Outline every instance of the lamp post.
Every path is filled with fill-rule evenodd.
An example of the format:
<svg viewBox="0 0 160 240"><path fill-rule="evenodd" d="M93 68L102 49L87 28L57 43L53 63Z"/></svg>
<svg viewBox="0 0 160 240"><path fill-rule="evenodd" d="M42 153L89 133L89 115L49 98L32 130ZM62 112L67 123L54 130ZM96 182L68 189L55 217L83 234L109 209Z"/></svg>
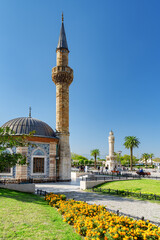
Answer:
<svg viewBox="0 0 160 240"><path fill-rule="evenodd" d="M119 167L121 165L120 160L121 155L122 151L118 151L117 153L119 158Z"/></svg>

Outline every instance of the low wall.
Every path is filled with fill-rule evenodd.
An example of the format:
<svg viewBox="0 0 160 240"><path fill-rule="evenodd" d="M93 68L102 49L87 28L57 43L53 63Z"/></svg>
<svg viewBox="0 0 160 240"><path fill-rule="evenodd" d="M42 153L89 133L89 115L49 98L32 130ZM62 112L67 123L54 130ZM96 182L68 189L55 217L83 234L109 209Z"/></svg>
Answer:
<svg viewBox="0 0 160 240"><path fill-rule="evenodd" d="M125 178L123 179L113 179L103 180L99 180L95 181L97 180L87 181L80 181L80 190L84 190L89 189L103 183L117 181L121 181L136 180L131 178L125 179Z"/></svg>
<svg viewBox="0 0 160 240"><path fill-rule="evenodd" d="M71 179L74 179L81 176L88 175L88 173L84 172L80 172L76 171L78 172L71 172Z"/></svg>
<svg viewBox="0 0 160 240"><path fill-rule="evenodd" d="M17 191L31 193L35 193L35 184L4 184L6 185L0 184L0 188L3 188Z"/></svg>

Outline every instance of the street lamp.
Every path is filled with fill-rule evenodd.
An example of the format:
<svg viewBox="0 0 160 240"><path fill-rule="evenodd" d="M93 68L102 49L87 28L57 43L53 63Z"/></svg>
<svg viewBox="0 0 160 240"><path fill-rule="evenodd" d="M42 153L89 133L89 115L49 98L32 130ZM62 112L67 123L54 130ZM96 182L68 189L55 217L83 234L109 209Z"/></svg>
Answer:
<svg viewBox="0 0 160 240"><path fill-rule="evenodd" d="M119 157L119 167L121 165L120 160L121 155L122 151L118 151L117 153Z"/></svg>

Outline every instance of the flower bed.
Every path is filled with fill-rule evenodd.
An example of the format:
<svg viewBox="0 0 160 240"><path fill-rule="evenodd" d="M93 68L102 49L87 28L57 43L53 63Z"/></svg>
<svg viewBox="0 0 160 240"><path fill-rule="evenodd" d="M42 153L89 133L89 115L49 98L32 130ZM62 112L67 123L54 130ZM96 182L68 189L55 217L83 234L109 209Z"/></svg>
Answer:
<svg viewBox="0 0 160 240"><path fill-rule="evenodd" d="M137 221L123 216L118 216L115 214L107 211L104 206L100 206L95 204L94 205L90 205L84 202L72 200L66 200L66 197L63 195L56 195L51 193L46 195L45 200L52 206L57 208L59 212L63 215L64 221L71 225L75 228L77 232L83 236L85 240L111 240L115 239L122 240L131 240L135 239L140 240L156 240L160 239L160 228L152 224L148 221L146 222L141 220Z"/></svg>

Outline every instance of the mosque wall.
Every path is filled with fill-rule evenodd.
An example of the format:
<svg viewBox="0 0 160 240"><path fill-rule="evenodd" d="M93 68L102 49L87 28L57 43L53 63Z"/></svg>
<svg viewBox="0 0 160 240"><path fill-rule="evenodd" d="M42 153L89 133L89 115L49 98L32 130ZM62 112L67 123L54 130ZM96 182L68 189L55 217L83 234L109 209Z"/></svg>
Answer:
<svg viewBox="0 0 160 240"><path fill-rule="evenodd" d="M27 164L23 165L21 165L17 164L16 167L16 179L26 180L27 178ZM16 151L24 156L27 157L28 149L28 147L17 147Z"/></svg>
<svg viewBox="0 0 160 240"><path fill-rule="evenodd" d="M36 142L32 143L37 145L35 147L31 145L28 148L27 163L28 161L27 177L30 178L38 179L43 177L44 178L49 178L49 164L50 164L49 160L50 144L42 143L34 143ZM32 171L32 163L34 152L37 149L39 149L43 151L44 152L45 164L45 174L33 174Z"/></svg>
<svg viewBox="0 0 160 240"><path fill-rule="evenodd" d="M16 165L15 167L11 168L11 172L9 173L0 174L0 178L10 180L8 181L16 182L20 180L21 181L32 179L36 181L56 181L56 146L56 142L47 143L31 142L35 145L30 145L27 147L21 147L15 148L15 147L11 150L13 154L14 153L18 152L24 155L26 155L27 160L27 164L25 165ZM43 158L44 160L44 173L33 173L33 159L34 157Z"/></svg>

